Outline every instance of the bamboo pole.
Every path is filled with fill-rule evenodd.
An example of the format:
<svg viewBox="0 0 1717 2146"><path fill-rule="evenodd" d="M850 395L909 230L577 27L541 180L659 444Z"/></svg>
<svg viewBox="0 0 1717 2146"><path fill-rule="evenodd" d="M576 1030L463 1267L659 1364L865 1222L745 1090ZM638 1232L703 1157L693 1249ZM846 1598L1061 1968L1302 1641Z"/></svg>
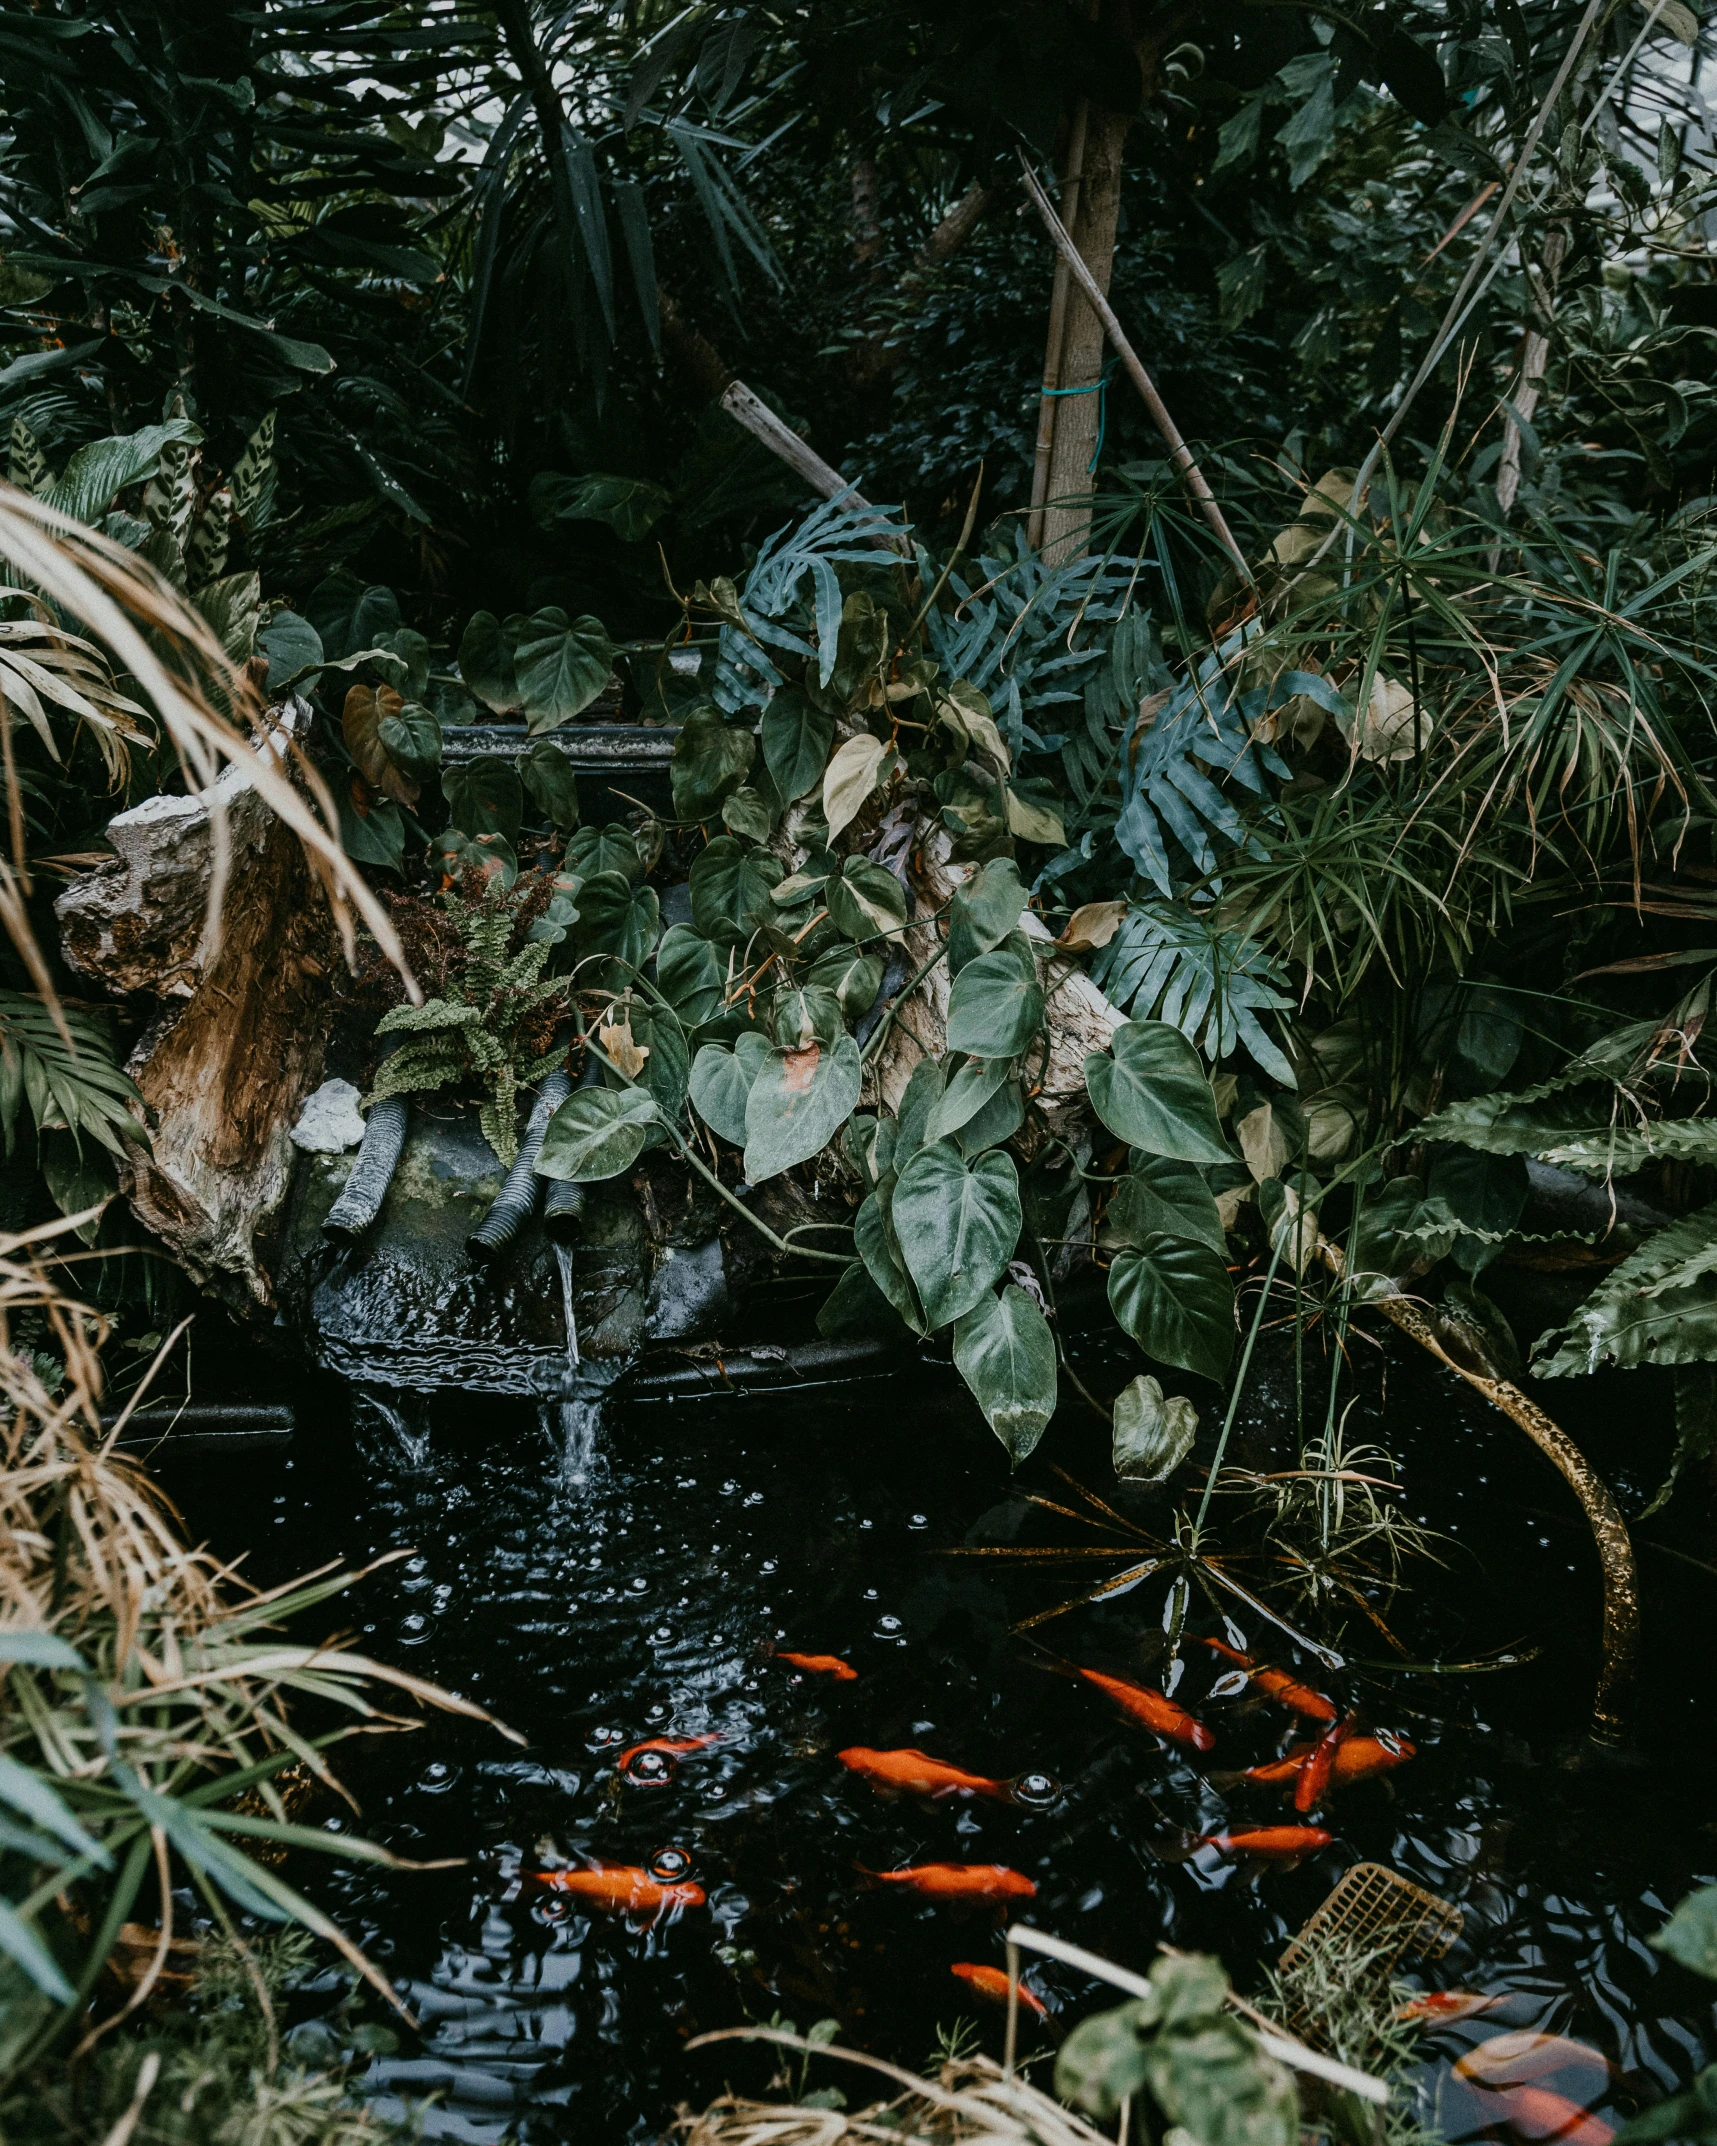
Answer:
<svg viewBox="0 0 1717 2146"><path fill-rule="evenodd" d="M1024 184L1073 279L1077 281L1137 389L1203 517L1249 584L1254 578L1218 504L1147 371L1124 332L1114 312L1021 151Z"/></svg>
<svg viewBox="0 0 1717 2146"><path fill-rule="evenodd" d="M1060 388L1070 274L1066 257L1057 249L1053 275L1034 459L1028 538L1035 549L1042 546L1058 397ZM1069 230L1077 225L1090 100L1081 97L1075 109L1060 189L1060 209Z"/></svg>

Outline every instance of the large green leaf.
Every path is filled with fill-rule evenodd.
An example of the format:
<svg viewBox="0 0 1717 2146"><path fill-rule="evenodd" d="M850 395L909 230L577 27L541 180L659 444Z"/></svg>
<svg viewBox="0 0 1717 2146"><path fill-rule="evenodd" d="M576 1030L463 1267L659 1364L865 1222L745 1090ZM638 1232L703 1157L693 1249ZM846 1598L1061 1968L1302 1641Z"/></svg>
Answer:
<svg viewBox="0 0 1717 2146"><path fill-rule="evenodd" d="M1004 1144L1019 1130L1024 1121L1025 1105L1023 1090L1017 1075L1011 1075L954 1134L964 1156L970 1158L986 1149Z"/></svg>
<svg viewBox="0 0 1717 2146"><path fill-rule="evenodd" d="M321 637L307 619L286 608L275 612L257 634L257 651L267 660L269 693L276 694L292 679L321 665L324 654Z"/></svg>
<svg viewBox="0 0 1717 2146"><path fill-rule="evenodd" d="M1045 999L1032 962L1020 958L1012 948L976 956L955 977L950 994L946 1034L948 1048L984 1059L1010 1058L1022 1055L1042 1027Z"/></svg>
<svg viewBox="0 0 1717 2146"><path fill-rule="evenodd" d="M831 920L846 937L861 944L898 931L905 925L907 910L906 894L896 877L883 866L861 859L849 858L844 862L839 877L831 877L826 885L826 899Z"/></svg>
<svg viewBox="0 0 1717 2146"><path fill-rule="evenodd" d="M654 948L659 928L659 899L653 887L633 884L622 872L600 872L582 882L578 892L578 921L573 930L573 941L579 960L590 955L609 955L621 966L615 978L621 986L632 981L632 973L642 968Z"/></svg>
<svg viewBox="0 0 1717 2146"><path fill-rule="evenodd" d="M1099 1119L1116 1136L1144 1153L1193 1162L1228 1162L1234 1158L1222 1138L1213 1093L1196 1050L1175 1026L1155 1020L1126 1022L1117 1029L1109 1052L1090 1055L1085 1062L1087 1089Z"/></svg>
<svg viewBox="0 0 1717 2146"><path fill-rule="evenodd" d="M1137 1246L1153 1233L1164 1233L1203 1242L1219 1255L1225 1254L1226 1240L1217 1206L1200 1170L1193 1164L1156 1156L1138 1155L1116 1192L1105 1217L1106 1227L1116 1241Z"/></svg>
<svg viewBox="0 0 1717 2146"><path fill-rule="evenodd" d="M377 723L377 738L390 759L414 782L423 783L438 770L441 760L441 730L433 715L421 703L408 701L394 711L382 714Z"/></svg>
<svg viewBox="0 0 1717 2146"><path fill-rule="evenodd" d="M1017 1172L1010 1156L991 1150L968 1161L950 1142L936 1141L919 1148L904 1165L893 1195L890 1214L904 1260L932 1327L940 1327L972 1309L998 1282L1018 1241L1022 1220Z"/></svg>
<svg viewBox="0 0 1717 2146"><path fill-rule="evenodd" d="M696 1029L722 1013L726 989L725 968L711 942L690 925L675 924L663 936L656 955L657 986L688 1028Z"/></svg>
<svg viewBox="0 0 1717 2146"><path fill-rule="evenodd" d="M363 585L349 569L341 568L326 576L311 593L306 605L306 618L321 640L326 662L343 662L360 650L376 646L386 636L398 631L402 623L397 597L391 588L381 584Z"/></svg>
<svg viewBox="0 0 1717 2146"><path fill-rule="evenodd" d="M514 640L493 613L479 611L472 614L462 636L458 654L460 674L465 684L492 711L506 714L519 706L519 686L514 663Z"/></svg>
<svg viewBox="0 0 1717 2146"><path fill-rule="evenodd" d="M673 1126L679 1125L688 1092L691 1054L683 1026L672 1011L634 998L629 1005L629 1023L635 1043L649 1051L640 1079L652 1095L663 1123Z"/></svg>
<svg viewBox="0 0 1717 2146"><path fill-rule="evenodd" d="M868 1273L885 1298L913 1332L923 1334L929 1330L888 1221L887 1196L891 1188L884 1181L863 1201L854 1220L854 1242Z"/></svg>
<svg viewBox="0 0 1717 2146"><path fill-rule="evenodd" d="M857 1045L844 1029L829 1047L814 1043L803 1049L773 1049L756 1076L746 1108L745 1171L750 1182L757 1185L818 1154L858 1105L863 1072Z"/></svg>
<svg viewBox="0 0 1717 2146"><path fill-rule="evenodd" d="M120 492L153 473L164 447L179 440L193 445L203 439L200 429L189 419L178 418L125 435L92 441L72 455L61 478L46 493L46 504L86 524L98 521Z"/></svg>
<svg viewBox="0 0 1717 2146"><path fill-rule="evenodd" d="M596 521L607 524L624 543L640 542L672 503L672 493L648 479L596 472L573 476L545 470L532 479L527 495L530 512L541 528L551 530L556 522Z"/></svg>
<svg viewBox="0 0 1717 2146"><path fill-rule="evenodd" d="M593 825L582 826L568 841L564 855L565 868L587 878L605 872L618 872L634 882L644 876L645 863L632 830L622 822L611 822L599 828Z"/></svg>
<svg viewBox="0 0 1717 2146"><path fill-rule="evenodd" d="M548 730L580 714L602 691L612 671L614 648L600 620L587 614L572 620L556 606L537 611L519 623L513 661L520 700L532 733Z"/></svg>
<svg viewBox="0 0 1717 2146"><path fill-rule="evenodd" d="M588 1087L577 1090L551 1117L536 1164L537 1175L583 1183L613 1178L631 1166L643 1148L649 1128L658 1121L655 1101L646 1089Z"/></svg>
<svg viewBox="0 0 1717 2146"><path fill-rule="evenodd" d="M1291 2075L1262 2051L1255 2035L1237 2019L1218 2016L1186 2031L1160 2033L1147 2053L1146 2074L1150 2089L1172 2125L1204 2146L1296 2146L1300 2136L1300 2111Z"/></svg>
<svg viewBox="0 0 1717 2146"><path fill-rule="evenodd" d="M1118 1253L1109 1271L1108 1299L1122 1327L1150 1358L1220 1381L1227 1371L1234 1345L1233 1288L1222 1258L1206 1244L1160 1234Z"/></svg>
<svg viewBox="0 0 1717 2146"><path fill-rule="evenodd" d="M546 739L538 739L519 760L518 771L526 792L552 825L563 832L574 830L579 821L579 800L573 763L562 749Z"/></svg>
<svg viewBox="0 0 1717 2146"><path fill-rule="evenodd" d="M692 1102L699 1115L720 1138L742 1149L746 1140L746 1107L757 1075L770 1054L769 1041L759 1032L749 1031L739 1036L731 1048L718 1044L705 1044L697 1053L691 1065L689 1090Z"/></svg>
<svg viewBox="0 0 1717 2146"><path fill-rule="evenodd" d="M1156 1483L1166 1481L1191 1450L1200 1420L1194 1405L1184 1397L1166 1397L1158 1380L1143 1373L1132 1380L1116 1398L1112 1413L1112 1461L1120 1479Z"/></svg>
<svg viewBox="0 0 1717 2146"><path fill-rule="evenodd" d="M497 832L516 847L524 806L523 788L513 762L498 755L486 755L446 769L441 784L453 825L470 836Z"/></svg>
<svg viewBox="0 0 1717 2146"><path fill-rule="evenodd" d="M856 1020L869 1010L875 1001L884 975L883 955L873 951L863 952L853 946L841 945L818 957L809 971L807 982L835 993L846 1019Z"/></svg>
<svg viewBox="0 0 1717 2146"><path fill-rule="evenodd" d="M675 741L671 777L675 816L685 822L705 821L717 812L724 798L739 788L754 758L756 740L746 724L727 721L715 707L706 705L689 712Z"/></svg>
<svg viewBox="0 0 1717 2146"><path fill-rule="evenodd" d="M757 927L758 916L765 910L771 889L782 879L785 867L767 850L746 846L734 837L723 835L708 843L688 874L693 924L718 946L743 944Z"/></svg>
<svg viewBox="0 0 1717 2146"><path fill-rule="evenodd" d="M908 1334L899 1315L861 1262L856 1260L845 1269L817 1314L817 1330L825 1339L846 1336L879 1336L904 1341Z"/></svg>
<svg viewBox="0 0 1717 2146"><path fill-rule="evenodd" d="M933 1141L954 1135L978 1114L1004 1084L1011 1068L1011 1060L973 1058L960 1066L925 1120L923 1138Z"/></svg>
<svg viewBox="0 0 1717 2146"><path fill-rule="evenodd" d="M835 734L834 718L814 708L802 692L789 686L778 689L763 713L761 730L765 764L782 798L789 804L819 788Z"/></svg>
<svg viewBox="0 0 1717 2146"><path fill-rule="evenodd" d="M1675 1220L1614 1269L1573 1313L1566 1327L1541 1339L1531 1368L1541 1377L1576 1376L1610 1365L1625 1369L1651 1364L1679 1365L1717 1360L1717 1204Z"/></svg>
<svg viewBox="0 0 1717 2146"><path fill-rule="evenodd" d="M997 858L985 865L954 893L950 907L948 953L950 973L957 977L969 962L1001 945L1016 928L1026 903L1026 892L1012 858Z"/></svg>
<svg viewBox="0 0 1717 2146"><path fill-rule="evenodd" d="M1677 1961L1682 1966L1709 1979L1717 1980L1717 1886L1706 1886L1683 1900L1663 1928L1649 1940L1653 1947Z"/></svg>
<svg viewBox="0 0 1717 2146"><path fill-rule="evenodd" d="M1056 1350L1050 1327L1034 1296L1024 1288L1009 1283L998 1295L987 1294L955 1323L953 1342L954 1362L1016 1468L1034 1450L1055 1411L1057 1395Z"/></svg>

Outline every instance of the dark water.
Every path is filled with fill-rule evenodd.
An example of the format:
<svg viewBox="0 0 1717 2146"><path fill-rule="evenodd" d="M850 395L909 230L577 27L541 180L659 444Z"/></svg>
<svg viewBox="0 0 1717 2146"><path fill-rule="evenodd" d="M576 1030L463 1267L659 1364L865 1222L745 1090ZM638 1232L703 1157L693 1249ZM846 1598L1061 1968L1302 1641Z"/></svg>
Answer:
<svg viewBox="0 0 1717 2146"><path fill-rule="evenodd" d="M939 1554L964 1543L1097 1544L1100 1534L1012 1499L1005 1459L961 1396L922 1374L838 1392L611 1407L582 1481L567 1482L559 1426L519 1403L447 1394L396 1438L373 1416L355 1437L337 1395L314 1397L292 1456L163 1470L193 1529L270 1581L337 1554L355 1562L407 1545L414 1555L371 1579L343 1612L372 1651L478 1700L529 1738L525 1749L446 1716L408 1737L359 1740L337 1757L370 1832L406 1856L468 1858L449 1872L293 1871L412 1995L424 2032L371 2079L390 2097L444 2090L429 2133L462 2140L654 2138L675 2106L766 2079L767 2062L734 2045L687 2055L691 2036L749 2020L838 2018L844 2039L914 2065L962 2014L998 2049L1001 2022L949 1975L952 1962L1002 1963L999 1909L932 1905L860 1874L916 1861L1002 1862L1036 1881L1023 1919L1140 1969L1160 1939L1219 1952L1244 1989L1353 1861L1380 1860L1463 1907L1467 1927L1432 1981L1513 1995L1464 2039L1529 2025L1591 2042L1616 2069L1610 2089L1587 2100L1611 2121L1688 2080L1716 2043L1709 1990L1644 1944L1686 1890L1717 1875L1709 1682L1717 1575L1704 1565L1708 1489L1696 1483L1641 1534L1648 1620L1634 1749L1623 1764L1569 1764L1590 1698L1598 1624L1597 1563L1573 1498L1521 1435L1440 1371L1396 1352L1366 1364L1349 1435L1384 1440L1402 1464L1409 1511L1443 1533L1443 1569L1420 1564L1390 1619L1414 1660L1460 1660L1514 1643L1542 1650L1528 1665L1469 1676L1319 1670L1235 1602L1227 1605L1248 1643L1416 1744L1413 1762L1334 1799L1336 1844L1292 1870L1185 1856L1186 1836L1293 1818L1279 1792L1220 1780L1282 1748L1288 1718L1271 1703L1206 1699L1221 1662L1193 1644L1176 1695L1216 1729L1217 1749L1196 1764L1051 1668L1010 1626L1076 1589L1076 1569ZM655 1928L571 1911L530 1879L542 1858L644 1864L680 1849L709 1902ZM1668 1444L1645 1387L1592 1384L1544 1392L1635 1512L1661 1477ZM887 1801L836 1762L852 1745L916 1746L985 1776L1048 1773L1060 1791L1049 1804ZM1034 1634L1074 1662L1153 1682L1162 1668L1164 1588L1157 1580ZM1239 1430L1250 1466L1292 1466L1292 1368L1279 1358L1255 1378ZM1019 1482L1066 1500L1051 1461L1113 1496L1101 1425L1060 1422ZM615 1752L647 1737L716 1735L660 1786L619 1780ZM1044 1962L1030 1976L1063 2030L1103 1997L1078 1973ZM843 1655L861 1674L852 1684L797 1677L770 1658L773 1646ZM1482 2126L1486 2107L1447 2093L1442 2116L1452 2138ZM1222 1635L1218 1612L1195 1595L1187 1630ZM1357 1620L1346 1645L1370 1661L1389 1650ZM1167 1524L1162 1497L1138 1518Z"/></svg>

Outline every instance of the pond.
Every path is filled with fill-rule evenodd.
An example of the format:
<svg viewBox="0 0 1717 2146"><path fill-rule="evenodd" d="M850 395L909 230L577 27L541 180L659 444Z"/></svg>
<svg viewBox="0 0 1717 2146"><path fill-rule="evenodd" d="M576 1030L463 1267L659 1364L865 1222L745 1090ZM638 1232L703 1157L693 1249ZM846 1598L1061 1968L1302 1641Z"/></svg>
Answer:
<svg viewBox="0 0 1717 2146"><path fill-rule="evenodd" d="M1696 1482L1640 1533L1647 1617L1632 1749L1618 1759L1577 1761L1596 1660L1599 1582L1590 1537L1567 1489L1518 1432L1450 1377L1397 1342L1365 1360L1350 1435L1387 1443L1442 1563L1417 1562L1390 1619L1415 1663L1512 1653L1516 1665L1460 1675L1387 1668L1384 1636L1350 1625L1346 1670L1322 1668L1234 1600L1231 1624L1195 1595L1177 1697L1216 1733L1208 1754L1165 1743L1064 1670L1069 1663L1151 1683L1163 1673L1163 1582L1017 1633L1014 1625L1120 1566L944 1554L957 1549L1101 1545L1071 1480L1116 1499L1102 1425L1066 1413L1018 1479L954 1382L933 1370L795 1394L610 1404L588 1453L568 1455L558 1411L446 1393L408 1417L322 1386L302 1400L300 1435L282 1456L157 1462L190 1527L266 1583L337 1555L355 1563L408 1547L341 1609L373 1650L483 1703L528 1739L524 1747L445 1716L408 1736L355 1740L337 1759L370 1832L404 1855L467 1859L434 1873L294 1870L401 1985L423 2032L372 2068L371 2090L398 2103L439 2089L430 2137L648 2140L676 2107L767 2079L767 2059L733 2043L687 2054L694 2035L751 2021L838 2019L843 2040L916 2066L961 2016L999 2053L1002 2020L950 1973L956 1963L1002 1964L1000 1930L1012 1914L1142 1971L1159 1939L1217 1952L1245 1990L1352 1862L1379 1860L1462 1908L1466 1928L1433 1982L1512 1996L1464 2035L1530 2026L1593 2044L1614 2072L1586 2101L1608 2124L1687 2080L1717 2045L1708 1990L1644 1943L1688 1889L1717 1875L1711 1822L1713 1585L1700 1524L1710 1491ZM1281 1750L1292 1719L1266 1698L1209 1696L1228 1664L1195 1636L1238 1639L1412 1743L1412 1760L1333 1799L1334 1843L1293 1867L1225 1858L1196 1837L1293 1818L1280 1793L1234 1777ZM1668 1432L1595 1380L1539 1390L1635 1513L1662 1477ZM686 1873L707 1899L653 1925L589 1913L534 1874L585 1859ZM918 1747L986 1778L1050 1777L1038 1798L887 1799L836 1757L849 1747ZM1292 1466L1293 1364L1285 1349L1257 1368L1237 1425L1235 1455L1260 1468ZM946 1905L865 1875L923 1862L1002 1863L1036 1884L1029 1901ZM1051 2012L1042 2047L1105 1999L1083 1975L1045 1961L1028 1978ZM1488 2108L1427 2070L1450 2139L1482 2129ZM634 1780L616 1771L620 1753L654 1738L702 1742ZM852 1680L793 1671L775 1650L840 1656ZM1164 1527L1172 1502L1157 1492L1127 1515Z"/></svg>

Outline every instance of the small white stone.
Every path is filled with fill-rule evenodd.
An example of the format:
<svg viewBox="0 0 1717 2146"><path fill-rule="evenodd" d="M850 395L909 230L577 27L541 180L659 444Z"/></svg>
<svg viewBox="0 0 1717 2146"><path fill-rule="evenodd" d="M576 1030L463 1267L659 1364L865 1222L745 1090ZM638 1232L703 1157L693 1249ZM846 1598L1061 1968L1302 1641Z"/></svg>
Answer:
<svg viewBox="0 0 1717 2146"><path fill-rule="evenodd" d="M310 1152L336 1154L356 1146L362 1140L366 1122L358 1108L361 1091L347 1080L335 1079L324 1083L308 1097L290 1136L295 1145Z"/></svg>

